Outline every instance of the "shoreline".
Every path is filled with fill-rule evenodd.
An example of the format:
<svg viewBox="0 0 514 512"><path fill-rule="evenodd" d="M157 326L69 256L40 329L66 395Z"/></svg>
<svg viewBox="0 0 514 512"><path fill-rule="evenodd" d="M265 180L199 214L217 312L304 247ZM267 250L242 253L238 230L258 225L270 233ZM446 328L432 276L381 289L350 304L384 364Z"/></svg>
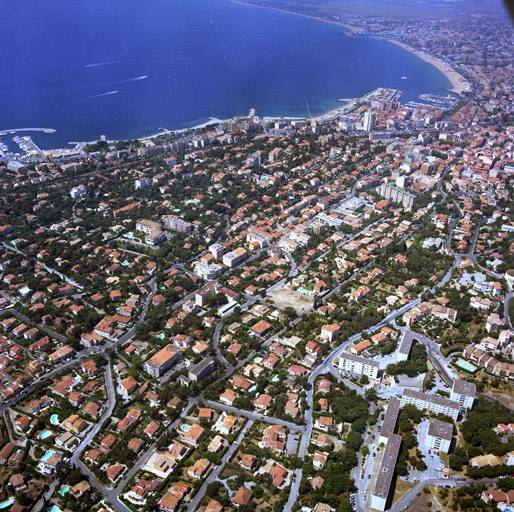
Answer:
<svg viewBox="0 0 514 512"><path fill-rule="evenodd" d="M470 88L472 84L467 80L457 71L452 67L441 59L426 52L414 48L402 42L392 39L382 39L396 45L415 55L426 62L437 68L440 72L444 74L451 84L452 88L447 90L461 96L463 92L464 92Z"/></svg>
<svg viewBox="0 0 514 512"><path fill-rule="evenodd" d="M451 89L444 89L460 96L465 91L473 85L457 71L441 59L424 51L418 50L398 40L387 38L381 38L366 34L363 30L347 22L328 20L324 18L273 7L257 5L240 0L225 0L225 1L248 7L264 9L309 19L341 27L347 30L346 35L352 38L351 34L362 35L370 39L382 40L396 45L421 59L434 67L444 75L451 84ZM107 139L106 142L113 143L129 140L136 140L141 141L154 139L164 135L175 134L181 134L202 129L211 124L216 125L232 120L235 118L223 119L209 117L207 121L190 127L171 130L167 129L152 133L146 136L115 139ZM45 149L44 151L73 151L82 150L86 144L96 144L100 139L90 141L69 141L66 147L62 148ZM345 107L341 106L310 117L315 121L322 121L325 116L329 116L341 111ZM290 119L283 116L264 116L270 119ZM17 131L44 131L36 127L35 129L17 129ZM306 119L310 118L306 116L301 118L289 118L292 119ZM75 147L69 149L70 145Z"/></svg>
<svg viewBox="0 0 514 512"><path fill-rule="evenodd" d="M409 52L438 69L451 82L452 88L447 90L461 96L464 91L472 86L459 72L439 58L426 52L414 48L400 41L393 39L376 38L371 36L354 26L348 23L328 20L317 16L308 15L274 7L261 6L246 2L243 0L225 0L230 2L245 6L271 10L305 18L316 20L325 23L339 26L349 30L353 34L363 35L371 39L377 39L389 42L398 46Z"/></svg>

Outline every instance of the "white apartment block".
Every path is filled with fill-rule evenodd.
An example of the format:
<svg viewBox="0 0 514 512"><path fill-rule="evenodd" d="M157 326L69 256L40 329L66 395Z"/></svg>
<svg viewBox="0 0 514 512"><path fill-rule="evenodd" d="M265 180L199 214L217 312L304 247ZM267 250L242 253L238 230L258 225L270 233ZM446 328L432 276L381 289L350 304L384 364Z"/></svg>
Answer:
<svg viewBox="0 0 514 512"><path fill-rule="evenodd" d="M449 451L452 439L453 428L452 424L432 419L431 418L429 424L425 441L425 446L430 449L434 449L447 454Z"/></svg>
<svg viewBox="0 0 514 512"><path fill-rule="evenodd" d="M379 368L379 363L366 358L347 353L343 353L339 359L339 369L342 371L362 375L367 375L371 379L377 379Z"/></svg>
<svg viewBox="0 0 514 512"><path fill-rule="evenodd" d="M475 397L476 390L476 386L474 383L468 382L464 380L455 380L453 384L450 399L460 404L461 407L465 409L471 409L473 405Z"/></svg>
<svg viewBox="0 0 514 512"><path fill-rule="evenodd" d="M433 395L426 394L410 389L405 389L401 398L401 407L403 407L407 404L412 404L420 410L426 409L436 414L444 414L455 420L458 418L460 410L460 406L458 402Z"/></svg>

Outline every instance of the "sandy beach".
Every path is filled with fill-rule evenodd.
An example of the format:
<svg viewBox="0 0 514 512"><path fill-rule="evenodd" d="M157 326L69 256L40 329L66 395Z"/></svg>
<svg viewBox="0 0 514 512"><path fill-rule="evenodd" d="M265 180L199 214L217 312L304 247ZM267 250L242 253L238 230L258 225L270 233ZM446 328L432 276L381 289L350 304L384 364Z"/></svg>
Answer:
<svg viewBox="0 0 514 512"><path fill-rule="evenodd" d="M446 76L453 86L450 91L460 95L472 86L461 74L454 70L451 66L440 59L422 51L417 50L399 41L392 39L386 39L387 41L397 45L419 57L426 62L434 66ZM266 9L273 10L306 18L317 20L325 23L337 25L348 29L350 33L363 35L367 36L364 32L353 25L337 21L327 20L323 18L304 14L277 8L257 5L240 0L228 0L235 3L247 6Z"/></svg>
<svg viewBox="0 0 514 512"><path fill-rule="evenodd" d="M451 66L440 59L422 51L417 50L399 41L388 39L388 41L414 54L435 67L445 75L452 84L452 88L450 91L460 95L465 91L471 88L471 84L461 74L454 70Z"/></svg>

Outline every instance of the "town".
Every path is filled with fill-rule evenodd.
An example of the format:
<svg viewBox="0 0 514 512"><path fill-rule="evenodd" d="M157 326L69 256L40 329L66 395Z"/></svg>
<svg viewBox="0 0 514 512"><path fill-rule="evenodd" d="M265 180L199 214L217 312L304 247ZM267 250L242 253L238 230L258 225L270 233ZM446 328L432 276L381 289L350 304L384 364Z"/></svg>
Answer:
<svg viewBox="0 0 514 512"><path fill-rule="evenodd" d="M514 306L514 196L513 31L509 25L500 38L490 19L476 19L474 32L465 24L451 25L453 52L448 52L447 24L431 22L432 44L413 36L411 19L386 26L381 19L363 18L356 24L366 33L416 47L451 66L464 85L451 98L401 104L401 91L383 88L344 102L337 110L316 118L261 118L255 113L184 132L167 132L140 140L93 142L70 150L40 151L29 138L19 139L23 154L0 153L0 393L0 507L16 512L142 512L301 511L308 512L432 510L437 511L507 510L514 501Z"/></svg>

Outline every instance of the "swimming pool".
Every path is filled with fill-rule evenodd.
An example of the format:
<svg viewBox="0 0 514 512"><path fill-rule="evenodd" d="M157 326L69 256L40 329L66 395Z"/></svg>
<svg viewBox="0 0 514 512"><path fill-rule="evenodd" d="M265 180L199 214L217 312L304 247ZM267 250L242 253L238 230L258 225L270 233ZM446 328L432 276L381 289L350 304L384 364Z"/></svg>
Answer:
<svg viewBox="0 0 514 512"><path fill-rule="evenodd" d="M122 263L123 266L127 266L131 263L127 260L126 260Z"/></svg>
<svg viewBox="0 0 514 512"><path fill-rule="evenodd" d="M258 356L254 358L253 362L257 364L260 364L258 363L262 362L263 358L259 356Z"/></svg>
<svg viewBox="0 0 514 512"><path fill-rule="evenodd" d="M55 453L53 450L47 450L47 452L41 457L41 461L45 462L49 460Z"/></svg>
<svg viewBox="0 0 514 512"><path fill-rule="evenodd" d="M50 422L54 425L58 425L59 423L58 416L57 414L53 414L50 419Z"/></svg>
<svg viewBox="0 0 514 512"><path fill-rule="evenodd" d="M253 385L250 389L249 387L249 392L253 392L256 391L257 387L255 384L254 387Z"/></svg>
<svg viewBox="0 0 514 512"><path fill-rule="evenodd" d="M49 511L50 512L61 512L61 509L58 507L54 505L54 507L53 505Z"/></svg>
<svg viewBox="0 0 514 512"><path fill-rule="evenodd" d="M65 485L60 489L59 494L60 492L61 496L64 496L69 490L70 489L69 486Z"/></svg>
<svg viewBox="0 0 514 512"><path fill-rule="evenodd" d="M0 504L0 509L2 509L6 508L10 506L14 503L14 497L12 497L7 500L1 503Z"/></svg>
<svg viewBox="0 0 514 512"><path fill-rule="evenodd" d="M280 376L276 375L271 379L274 383L275 382L279 381L279 377Z"/></svg>
<svg viewBox="0 0 514 512"><path fill-rule="evenodd" d="M162 340L162 338L163 340L165 336L164 333L160 333L157 337Z"/></svg>
<svg viewBox="0 0 514 512"><path fill-rule="evenodd" d="M473 373L477 371L477 367L461 359L458 359L455 363L455 365L471 373Z"/></svg>
<svg viewBox="0 0 514 512"><path fill-rule="evenodd" d="M124 236L127 238L133 238L133 236L132 232L127 232Z"/></svg>
<svg viewBox="0 0 514 512"><path fill-rule="evenodd" d="M53 435L53 434L50 430L46 430L44 431L38 435L38 438L41 440L43 440Z"/></svg>
<svg viewBox="0 0 514 512"><path fill-rule="evenodd" d="M184 425L180 425L182 426L180 427L182 431L187 432L189 431L191 427L189 425L185 424L182 424Z"/></svg>

